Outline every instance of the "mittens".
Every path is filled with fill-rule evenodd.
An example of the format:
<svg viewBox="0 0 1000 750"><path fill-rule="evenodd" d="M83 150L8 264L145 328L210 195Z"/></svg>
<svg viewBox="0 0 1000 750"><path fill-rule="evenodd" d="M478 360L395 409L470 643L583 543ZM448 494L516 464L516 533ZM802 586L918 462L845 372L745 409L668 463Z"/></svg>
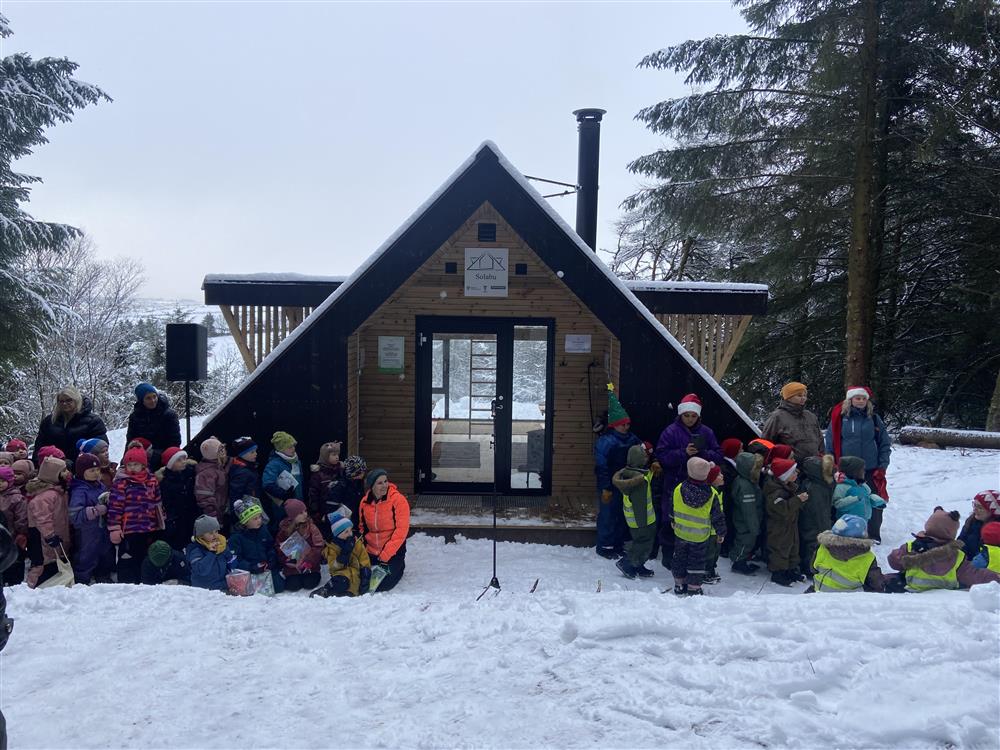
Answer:
<svg viewBox="0 0 1000 750"><path fill-rule="evenodd" d="M602 490L601 497L601 501L606 504L610 502L613 494L610 489Z"/></svg>
<svg viewBox="0 0 1000 750"><path fill-rule="evenodd" d="M57 533L45 538L45 543L51 547L55 548L59 547L62 543L61 537Z"/></svg>
<svg viewBox="0 0 1000 750"><path fill-rule="evenodd" d="M121 528L117 526L109 528L109 533L110 539L113 545L120 545L123 540L123 536Z"/></svg>

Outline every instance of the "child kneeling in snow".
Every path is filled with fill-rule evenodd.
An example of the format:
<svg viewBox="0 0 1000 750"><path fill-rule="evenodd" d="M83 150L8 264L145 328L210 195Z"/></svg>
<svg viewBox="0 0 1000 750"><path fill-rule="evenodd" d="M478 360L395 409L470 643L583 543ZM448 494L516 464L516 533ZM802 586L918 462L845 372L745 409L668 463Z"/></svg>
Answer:
<svg viewBox="0 0 1000 750"><path fill-rule="evenodd" d="M970 563L962 549L962 543L956 540L960 517L957 511L946 512L938 505L925 524L924 530L913 535L915 539L900 546L889 554L888 563L894 570L901 571L906 591L921 592L936 589L965 589L977 584L1000 581L1000 573L987 569L977 569Z"/></svg>
<svg viewBox="0 0 1000 750"><path fill-rule="evenodd" d="M872 508L881 508L885 506L885 501L871 490L865 482L865 464L863 459L853 456L843 456L839 465L840 472L836 475L837 483L833 495L833 505L838 518L848 514L863 517L866 522L872 518Z"/></svg>
<svg viewBox="0 0 1000 750"><path fill-rule="evenodd" d="M327 543L324 552L331 578L324 586L312 592L309 596L357 596L368 591L371 572L370 558L362 539L355 536L352 522L347 518L341 517L331 523L332 541Z"/></svg>
<svg viewBox="0 0 1000 750"><path fill-rule="evenodd" d="M285 501L284 510L287 515L280 523L276 539L277 555L284 581L285 591L297 591L304 588L312 588L318 586L320 579L320 569L325 542L320 531L312 521L302 500L294 498ZM297 532L305 542L304 548L293 557L289 557L282 549L283 544Z"/></svg>
<svg viewBox="0 0 1000 750"><path fill-rule="evenodd" d="M992 521L983 527L980 534L981 542L978 553L972 558L972 566L978 569L986 569L1000 574L1000 522ZM975 552L970 551L970 556Z"/></svg>
<svg viewBox="0 0 1000 750"><path fill-rule="evenodd" d="M812 562L815 573L813 584L806 592L841 592L863 590L884 593L884 577L871 550L875 540L867 538L867 523L860 516L846 515L839 518L830 531L822 531L817 536L818 547Z"/></svg>
<svg viewBox="0 0 1000 750"><path fill-rule="evenodd" d="M675 584L673 593L678 596L699 595L703 594L701 585L705 570L705 559L708 549L708 541L714 531L720 543L724 538L726 525L722 505L721 492L708 484L707 479L714 464L695 456L687 460L687 478L673 490L671 523L676 539L671 569Z"/></svg>
<svg viewBox="0 0 1000 750"><path fill-rule="evenodd" d="M657 528L653 500L654 470L647 468L649 455L643 444L630 446L627 455L627 465L613 474L612 483L622 494L624 516L631 538L625 545L625 556L616 562L616 567L629 579L654 576L654 572L645 567L654 543Z"/></svg>
<svg viewBox="0 0 1000 750"><path fill-rule="evenodd" d="M142 562L140 577L141 583L145 585L172 584L190 584L190 569L187 561L181 553L173 548L165 541L159 540L151 544L146 557Z"/></svg>
<svg viewBox="0 0 1000 750"><path fill-rule="evenodd" d="M266 525L267 517L259 500L251 496L246 496L233 502L233 514L236 521L233 532L229 540L229 548L236 556L234 568L248 571L254 574L270 573L276 594L284 590L284 580L280 574L274 541Z"/></svg>
<svg viewBox="0 0 1000 750"><path fill-rule="evenodd" d="M228 549L225 537L219 532L220 526L217 518L203 514L197 518L194 525L194 536L186 551L186 557L190 569L192 586L214 590L227 590L226 574L232 569L235 558L232 551Z"/></svg>

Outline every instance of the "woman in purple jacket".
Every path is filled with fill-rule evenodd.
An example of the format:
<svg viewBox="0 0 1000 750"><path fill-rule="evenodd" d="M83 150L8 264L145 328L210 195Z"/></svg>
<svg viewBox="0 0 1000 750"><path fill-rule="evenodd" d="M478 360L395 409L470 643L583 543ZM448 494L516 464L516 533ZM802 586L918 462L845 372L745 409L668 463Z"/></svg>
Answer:
<svg viewBox="0 0 1000 750"><path fill-rule="evenodd" d="M655 451L655 457L663 469L663 490L661 500L660 527L658 536L663 554L663 565L670 567L674 544L674 535L669 520L672 516L673 506L673 492L676 486L687 478L687 459L696 456L716 464L722 463L723 456L714 432L700 421L702 405L698 396L692 393L683 397L677 407L678 417L661 432Z"/></svg>

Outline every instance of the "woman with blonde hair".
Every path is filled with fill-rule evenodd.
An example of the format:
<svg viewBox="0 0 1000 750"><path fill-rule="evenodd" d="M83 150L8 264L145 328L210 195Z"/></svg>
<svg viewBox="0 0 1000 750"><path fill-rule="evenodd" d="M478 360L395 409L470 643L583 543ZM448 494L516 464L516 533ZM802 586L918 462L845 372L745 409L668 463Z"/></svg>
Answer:
<svg viewBox="0 0 1000 750"><path fill-rule="evenodd" d="M56 394L51 414L42 419L34 446L33 462L39 465L38 452L42 447L51 445L60 449L70 463L75 460L79 452L77 445L78 440L95 438L108 442L107 429L102 419L92 411L92 403L75 386L67 385Z"/></svg>

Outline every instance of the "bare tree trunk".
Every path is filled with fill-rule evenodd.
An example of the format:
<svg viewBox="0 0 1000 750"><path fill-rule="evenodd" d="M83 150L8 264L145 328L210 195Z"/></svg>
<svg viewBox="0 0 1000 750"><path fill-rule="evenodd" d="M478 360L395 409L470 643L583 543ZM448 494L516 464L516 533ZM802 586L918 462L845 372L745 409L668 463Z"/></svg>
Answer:
<svg viewBox="0 0 1000 750"><path fill-rule="evenodd" d="M996 383L990 404L985 429L988 431L1000 431L1000 371L998 371Z"/></svg>
<svg viewBox="0 0 1000 750"><path fill-rule="evenodd" d="M875 174L874 147L876 112L876 82L878 70L877 41L879 27L878 0L862 0L863 39L860 51L861 83L859 94L859 115L852 208L852 234L848 257L846 327L845 386L867 384L870 375L873 338L875 299L875 261L872 240L873 196Z"/></svg>

